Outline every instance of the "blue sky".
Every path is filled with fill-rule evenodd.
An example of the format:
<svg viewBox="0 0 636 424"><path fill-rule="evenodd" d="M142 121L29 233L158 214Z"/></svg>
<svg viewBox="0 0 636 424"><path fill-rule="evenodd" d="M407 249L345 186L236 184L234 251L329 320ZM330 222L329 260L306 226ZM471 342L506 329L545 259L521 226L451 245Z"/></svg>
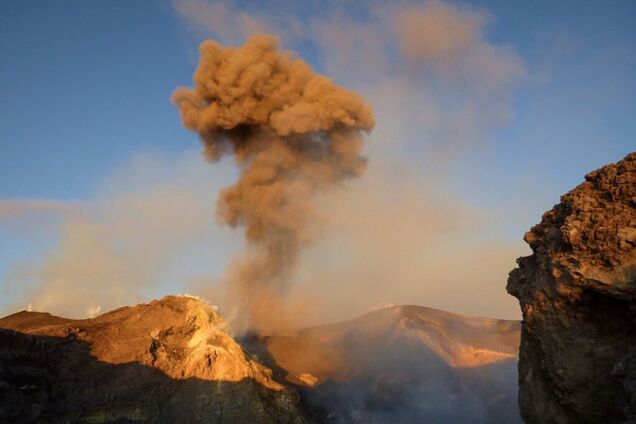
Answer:
<svg viewBox="0 0 636 424"><path fill-rule="evenodd" d="M0 79L0 86L5 98L0 110L0 137L4 152L0 168L0 194L4 197L76 199L87 195L96 182L120 162L142 147L151 146L176 151L190 147L191 134L184 132L168 98L174 87L189 83L196 59L194 52L200 37L189 33L168 2L80 1L48 2L28 1L2 3L0 41L3 58ZM504 162L509 165L501 173L511 173L519 164L526 168L536 146L551 146L555 155L541 155L544 169L570 185L586 170L619 158L632 148L636 124L631 115L636 105L636 86L633 70L636 63L636 4L628 1L600 5L596 2L533 2L477 1L470 4L486 10L495 20L488 28L490 38L511 45L533 70L545 67L547 82L526 87L516 94L514 120L496 135L509 140L508 145L517 147ZM301 51L300 55L310 63L320 63L316 58ZM567 148L569 160L560 160Z"/></svg>
<svg viewBox="0 0 636 424"><path fill-rule="evenodd" d="M141 147L150 145L172 150L184 149L183 139L192 138L182 130L168 97L176 85L187 83L191 77L193 62L183 31L169 5L158 2L90 2L80 1L58 2L27 1L2 3L1 48L3 56L0 86L5 96L1 111L0 136L4 150L1 166L0 191L3 197L35 197L65 199L76 199L86 196L95 183L116 165Z"/></svg>
<svg viewBox="0 0 636 424"><path fill-rule="evenodd" d="M240 43L241 31L215 29L214 22L198 22L179 11L178 1L20 1L0 2L0 87L4 100L0 105L0 203L18 199L68 203L87 203L99 197L110 180L147 151L162 157L160 169L170 169L172 161L198 150L197 137L182 128L178 114L169 99L175 87L189 84L198 59L196 47L207 36ZM636 2L550 1L515 2L503 1L443 2L462 11L473 11L485 19L478 43L495 46L522 69L524 73L487 101L489 94L473 94L477 108L505 109L506 120L490 122L470 137L478 141L452 147L462 152L447 162L437 160L438 151L418 139L419 129L394 117L383 120L382 107L376 108L378 122L392 122L377 132L389 139L393 129L399 128L394 137L408 139L399 145L400 155L415 171L441 161L442 189L474 208L494 208L506 219L493 228L498 240L518 241L526 229L540 218L542 212L558 201L558 196L581 182L584 174L602 165L619 160L636 147L636 25ZM282 44L292 49L317 70L357 89L373 100L375 95L363 81L371 71L330 62L330 49L310 36L310 23L337 16L366 28L379 2L295 2L277 1L267 4L239 1L224 4L231 20L244 15L267 21L262 27L283 32ZM19 224L0 215L0 289L10 294L0 306L7 307L21 292L7 277L18 264L40 257L56 247L59 239L59 216ZM443 83L435 89L438 97L451 102L453 94L447 94ZM307 27L307 34L295 38L289 21L300 23L297 33ZM397 79L394 71L383 71L372 77ZM164 283L161 290L179 290L181 286ZM191 0L194 4L214 5L203 0ZM419 81L413 87L425 87L426 81ZM451 89L465 95L463 86ZM388 52L388 61L400 60Z"/></svg>

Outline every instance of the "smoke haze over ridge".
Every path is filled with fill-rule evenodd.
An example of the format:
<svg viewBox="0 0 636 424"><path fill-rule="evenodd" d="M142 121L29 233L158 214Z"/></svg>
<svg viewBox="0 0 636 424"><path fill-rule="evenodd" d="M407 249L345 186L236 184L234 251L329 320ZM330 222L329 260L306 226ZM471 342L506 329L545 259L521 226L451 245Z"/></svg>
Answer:
<svg viewBox="0 0 636 424"><path fill-rule="evenodd" d="M295 311L302 311L309 321L298 324L319 323L327 312L332 319L345 319L389 303L416 303L470 314L517 318L516 303L500 291L506 273L526 247L503 237L497 222L509 218L486 205L475 205L453 186L452 177L464 158L488 143L487 135L510 117L510 98L526 72L525 65L512 49L488 40L486 29L492 19L480 10L437 1L369 7L368 19L359 20L336 8L311 18L261 13L256 9L239 10L232 2L175 1L175 8L187 19L197 21L224 44L242 44L249 34L266 31L279 34L282 45L294 47L310 38L319 48L318 68L343 85L353 88L373 105L379 121L364 150L370 161L363 178L355 178L335 190L304 191L302 182L295 184L299 194L321 204L298 222L285 218L298 231L291 244L307 248L294 260L297 284L289 286L287 277L280 281ZM134 196L148 197L148 207L136 208L131 205L125 214L137 214L138 231L125 233L116 223L90 211L88 221L103 228L91 234L110 234L108 242L99 244L115 252L132 237L140 251L182 249L191 240L199 240L198 232L177 228L179 243L172 245L169 227L165 238L161 235L164 224L143 227L144 221L155 222L154 204L196 209L197 221L207 234L213 233L202 221L214 224L213 201L222 186L231 185L231 177L205 191L203 182L187 177L198 186L190 194L162 202L148 185ZM218 282L242 278L245 261L264 259L262 248L248 248L224 278L219 271L243 247L240 237L227 232L210 242L219 246L211 255L199 250L197 260L214 262L215 272L182 272L172 283L178 290L202 294L228 311L238 302L220 299L225 291ZM86 299L105 310L147 297L146 286L159 291L151 276L164 271L170 255L162 253L146 268L143 260L128 260L124 266L132 271L120 286L131 289L126 301L107 295L108 282L86 272L77 284L77 298ZM255 111L248 124L274 128L272 138L297 137L298 112L266 121L267 112ZM220 194L219 222L240 225L248 219L239 213L246 184ZM228 129L242 120L219 114L220 142L206 143L208 157L213 158L235 149L227 136ZM86 261L88 249L71 249L67 242L61 250L73 250L67 256ZM64 311L69 306L60 300L46 303L46 309ZM201 122L192 122L194 129L214 138ZM43 284L43 293L59 291L59 286ZM413 22L402 28L397 24L406 15ZM329 114L320 121L318 128L329 125ZM191 200L200 196L208 209ZM96 199L96 203L112 204L113 199ZM429 37L426 45L416 44L425 35ZM446 23L437 27L425 24L432 21ZM191 213L175 213L178 221ZM121 184L121 195L126 198L126 184ZM488 305L473 300L489 298ZM188 4L197 12L187 15ZM235 245L224 250L228 239ZM118 275L114 268L104 275ZM228 130L241 139L240 131ZM275 220L281 217L273 214L266 219ZM68 224L68 228L91 228ZM143 236L152 231L157 237Z"/></svg>
<svg viewBox="0 0 636 424"><path fill-rule="evenodd" d="M201 60L194 77L195 88L191 90L180 88L173 93L173 101L178 105L185 127L198 133L204 145L204 155L214 161L226 154L233 155L242 172L237 183L220 191L217 214L221 222L233 227L244 226L249 249L245 257L234 262L228 272L226 282L233 299L250 329L271 327L273 318L280 324L285 307L285 297L292 282L300 249L314 237L310 230L320 218L320 208L313 203L314 195L364 172L367 162L361 157L362 131L369 131L375 126L372 111L357 94L335 85L325 77L317 75L303 62L286 52L279 51L275 37L260 35L249 38L240 48L224 47L212 41L206 41L200 46Z"/></svg>
<svg viewBox="0 0 636 424"><path fill-rule="evenodd" d="M350 183L346 189L320 195L326 211L323 236L312 244L299 259L298 283L289 293L298 297L309 315L322 313L339 314L343 308L354 306L357 313L392 302L386 299L409 299L416 292L421 304L434 304L442 308L480 314L480 307L458 307L449 301L467 290L478 296L490 296L502 305L493 315L517 317L514 304L498 292L497 273L504 273L524 247L488 236L492 212L474 207L453 195L448 173L464 155L485 142L484 135L508 119L510 94L526 72L524 63L509 49L486 42L484 29L491 18L481 11L436 1L419 4L404 2L393 5L370 4L368 18L355 22L342 9L332 8L309 19L251 9L238 11L236 4L194 0L174 1L176 11L200 34L209 34L231 43L240 43L246 35L266 31L278 34L288 46L307 41L318 45L329 74L368 97L381 117L367 147L370 164L367 176ZM446 270L456 261L465 261L467 269ZM454 100L450 103L443 98L449 93ZM478 282L473 271L480 268ZM410 25L400 25L406 16Z"/></svg>

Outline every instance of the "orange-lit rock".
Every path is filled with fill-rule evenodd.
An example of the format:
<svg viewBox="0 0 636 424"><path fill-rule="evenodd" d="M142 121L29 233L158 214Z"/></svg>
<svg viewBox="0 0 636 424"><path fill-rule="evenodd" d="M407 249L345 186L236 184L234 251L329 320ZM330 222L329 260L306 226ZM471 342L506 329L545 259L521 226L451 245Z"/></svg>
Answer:
<svg viewBox="0 0 636 424"><path fill-rule="evenodd" d="M519 364L520 408L526 423L571 423L636 422L636 153L632 153L620 162L606 166L587 175L586 181L562 197L560 203L544 214L541 223L532 228L524 237L534 251L531 256L518 259L519 267L510 273L507 290L519 299L524 317Z"/></svg>
<svg viewBox="0 0 636 424"><path fill-rule="evenodd" d="M168 296L158 301L119 309L87 320L72 320L55 317L44 313L22 312L0 319L0 417L12 423L29 422L183 422L219 423L253 422L274 423L303 423L304 419L299 409L297 393L272 380L272 371L253 359L224 330L224 322L212 307L194 298Z"/></svg>

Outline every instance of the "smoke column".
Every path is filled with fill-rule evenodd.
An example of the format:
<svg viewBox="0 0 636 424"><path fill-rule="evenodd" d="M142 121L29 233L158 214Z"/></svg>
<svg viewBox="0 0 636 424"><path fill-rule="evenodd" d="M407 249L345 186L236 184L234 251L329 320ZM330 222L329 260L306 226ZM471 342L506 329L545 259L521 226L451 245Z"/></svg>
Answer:
<svg viewBox="0 0 636 424"><path fill-rule="evenodd" d="M178 88L171 99L178 106L184 126L198 133L203 143L205 157L213 162L226 155L232 155L241 171L237 183L220 191L217 206L217 217L226 225L244 227L249 248L243 257L234 261L225 274L232 299L246 318L250 329L263 332L278 328L284 319L285 295L289 289L300 249L316 236L312 228L320 220L321 212L313 200L315 195L365 171L366 161L361 155L363 135L374 127L373 111L359 95L335 84L329 79L316 73L305 63L288 52L279 50L277 38L265 35L252 36L241 48L225 47L211 40L203 42L200 47L201 58L194 76L194 89Z"/></svg>

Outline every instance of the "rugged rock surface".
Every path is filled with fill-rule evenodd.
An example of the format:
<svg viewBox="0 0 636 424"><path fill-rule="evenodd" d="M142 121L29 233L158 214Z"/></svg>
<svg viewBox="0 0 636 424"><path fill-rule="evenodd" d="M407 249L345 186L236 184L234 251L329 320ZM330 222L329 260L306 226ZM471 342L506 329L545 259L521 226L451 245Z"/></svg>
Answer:
<svg viewBox="0 0 636 424"><path fill-rule="evenodd" d="M534 254L517 260L519 267L511 272L507 285L508 292L519 299L523 314L519 369L520 394L519 399L522 415L526 423L571 423L636 422L636 153L632 153L618 163L606 166L587 175L585 182L561 198L561 203L544 214L542 221L524 236Z"/></svg>
<svg viewBox="0 0 636 424"><path fill-rule="evenodd" d="M260 364L249 355L223 330L225 324L212 307L193 298L168 296L159 301L119 309L88 320L72 320L55 317L45 313L22 312L0 319L0 421L14 423L48 422L113 423L153 422L164 423L303 423L304 419L298 407L297 393L272 380L272 371Z"/></svg>
<svg viewBox="0 0 636 424"><path fill-rule="evenodd" d="M259 356L299 388L303 404L318 421L335 423L521 423L517 403L517 358L520 328L519 322L465 316L418 306L399 306L372 312L354 320L306 329L293 336L267 338Z"/></svg>

